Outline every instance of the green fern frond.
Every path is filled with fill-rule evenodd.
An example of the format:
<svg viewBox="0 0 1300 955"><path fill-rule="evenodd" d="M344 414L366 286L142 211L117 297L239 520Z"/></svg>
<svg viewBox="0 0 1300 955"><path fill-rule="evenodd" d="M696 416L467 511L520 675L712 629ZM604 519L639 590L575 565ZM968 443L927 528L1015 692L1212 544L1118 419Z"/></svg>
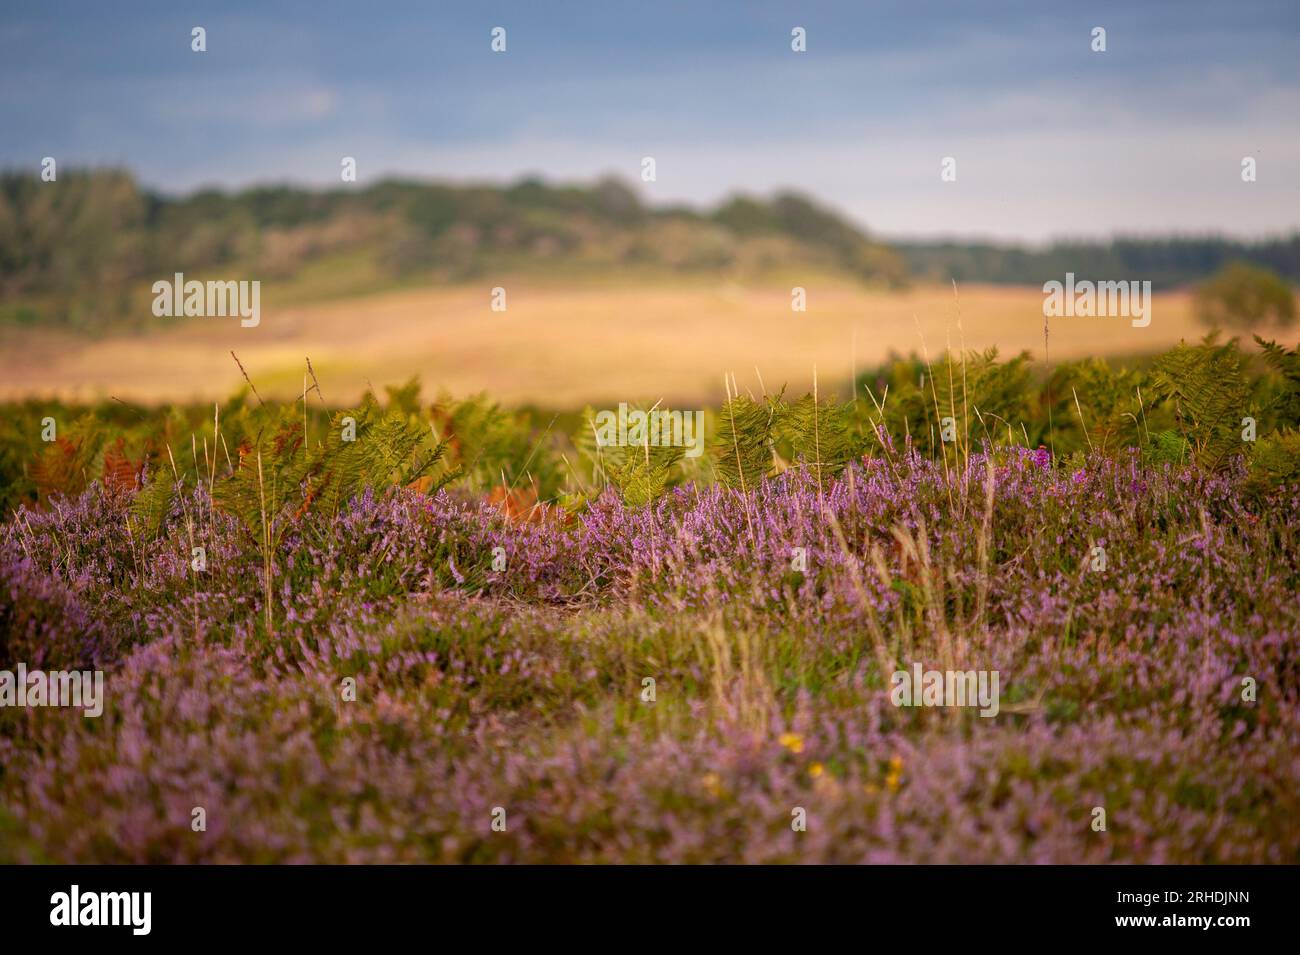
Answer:
<svg viewBox="0 0 1300 955"><path fill-rule="evenodd" d="M773 462L772 444L774 427L780 411L779 404L772 402L761 404L746 396L730 397L722 409L713 450L718 477L730 487L745 490L755 488L771 469Z"/></svg>
<svg viewBox="0 0 1300 955"><path fill-rule="evenodd" d="M147 538L155 538L160 534L166 518L170 512L175 495L176 485L172 478L164 476L162 469L156 469L150 476L149 480L136 494L130 506L130 511L134 527Z"/></svg>
<svg viewBox="0 0 1300 955"><path fill-rule="evenodd" d="M255 440L240 446L240 461L233 474L216 484L212 491L215 505L237 517L254 540L261 541L268 530L277 541L284 525L282 513L290 501L298 499L313 468L311 457L303 451L302 421L294 420L294 408L281 409L279 427L273 432L262 432Z"/></svg>
<svg viewBox="0 0 1300 955"><path fill-rule="evenodd" d="M651 436L649 424L640 444L630 441L626 445L601 440L594 411L589 407L584 412L584 426L574 438L575 445L591 467L597 480L613 484L619 491L625 503L631 506L642 506L661 496L673 482L675 470L686 454L683 446L661 442L664 435ZM653 409L665 415L669 413L666 409Z"/></svg>
<svg viewBox="0 0 1300 955"><path fill-rule="evenodd" d="M1182 464L1186 462L1191 452L1190 444L1181 434L1172 430L1161 430L1151 434L1151 438L1145 450L1145 456L1148 462L1155 464Z"/></svg>
<svg viewBox="0 0 1300 955"><path fill-rule="evenodd" d="M1251 463L1251 480L1253 484L1267 488L1300 483L1300 431L1287 430L1260 439L1255 447Z"/></svg>
<svg viewBox="0 0 1300 955"><path fill-rule="evenodd" d="M1268 406L1276 418L1278 424L1283 427L1300 427L1300 350L1288 348L1255 335L1254 339L1261 348L1264 360L1280 379L1276 392Z"/></svg>
<svg viewBox="0 0 1300 955"><path fill-rule="evenodd" d="M838 476L846 465L865 451L855 427L852 404L842 404L832 401L816 402L812 394L807 394L790 406L785 414L779 416L778 432L789 439L794 455L804 466L828 477Z"/></svg>
<svg viewBox="0 0 1300 955"><path fill-rule="evenodd" d="M1242 357L1235 340L1219 346L1211 335L1202 343L1191 347L1183 343L1161 357L1154 363L1154 382L1159 395L1173 404L1184 435L1191 445L1197 464L1211 471L1225 466L1233 455L1244 450L1239 431L1241 419L1248 413L1250 385L1242 369Z"/></svg>

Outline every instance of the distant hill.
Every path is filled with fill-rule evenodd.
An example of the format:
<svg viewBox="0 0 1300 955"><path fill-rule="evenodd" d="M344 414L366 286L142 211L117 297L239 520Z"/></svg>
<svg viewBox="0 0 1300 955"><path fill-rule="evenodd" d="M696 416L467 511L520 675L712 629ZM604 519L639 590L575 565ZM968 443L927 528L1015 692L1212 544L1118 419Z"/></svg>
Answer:
<svg viewBox="0 0 1300 955"><path fill-rule="evenodd" d="M395 181L318 191L282 186L261 187L233 193L205 191L174 199L142 189L126 171L63 172L53 184L22 174L0 174L0 322L96 328L130 319L149 321L149 286L180 271L193 278L259 279L283 301L358 294L395 286L531 273L559 276L725 273L737 276L836 272L893 286L906 280L900 256L836 215L799 195L784 192L768 200L737 197L710 211L647 208L632 188L612 178L587 186L560 186L529 179L504 187Z"/></svg>
<svg viewBox="0 0 1300 955"><path fill-rule="evenodd" d="M1038 284L1071 271L1082 278L1150 280L1157 291L1199 282L1235 259L1266 266L1294 283L1300 282L1300 233L1285 238L1246 243L1215 237L1184 237L1147 239L1119 238L1109 242L1060 242L1038 249L989 243L945 242L897 242L892 245L903 257L910 274L917 279L1004 284Z"/></svg>
<svg viewBox="0 0 1300 955"><path fill-rule="evenodd" d="M0 323L94 329L151 321L151 284L181 271L189 278L260 279L268 299L285 305L404 287L531 275L562 279L677 278L694 275L743 279L780 277L804 285L830 273L894 288L915 280L1039 285L1070 270L1081 278L1136 278L1165 289L1199 281L1236 258L1267 266L1294 282L1300 281L1300 236L1247 244L1219 238L1120 239L1104 243L1063 242L1039 249L975 242L882 242L809 198L787 191L766 199L738 195L711 209L646 206L633 188L613 178L586 185L557 185L530 178L505 186L387 180L368 186L317 190L271 185L234 192L207 190L176 199L141 188L127 171L63 171L55 183L28 174L0 173Z"/></svg>

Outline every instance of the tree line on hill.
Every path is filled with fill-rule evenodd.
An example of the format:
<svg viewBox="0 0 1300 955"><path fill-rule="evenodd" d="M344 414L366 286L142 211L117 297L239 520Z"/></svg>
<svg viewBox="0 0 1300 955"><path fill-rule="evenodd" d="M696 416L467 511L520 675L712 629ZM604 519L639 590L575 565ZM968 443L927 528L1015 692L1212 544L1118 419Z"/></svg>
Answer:
<svg viewBox="0 0 1300 955"><path fill-rule="evenodd" d="M363 293L405 282L452 282L531 271L549 275L724 274L737 279L836 273L891 288L916 280L1037 284L1071 271L1085 278L1142 278L1158 289L1198 282L1233 261L1253 262L1294 282L1300 278L1300 236L1249 243L1217 238L1120 239L1107 243L1060 243L1038 250L981 243L886 243L804 195L785 191L766 199L737 195L710 209L647 206L632 187L612 177L587 185L554 185L531 177L506 186L384 180L369 186L314 189L272 184L234 192L206 189L176 198L141 187L126 170L62 170L54 183L26 173L0 172L0 322L98 328L128 320L149 321L148 290L152 283L181 271L191 278L258 278L272 287L297 282L309 297L326 276L333 294Z"/></svg>
<svg viewBox="0 0 1300 955"><path fill-rule="evenodd" d="M508 186L462 185L386 180L370 186L315 190L273 184L234 192L202 190L180 198L143 189L128 172L117 170L62 172L54 183L26 174L0 173L0 322L55 323L92 328L139 308L150 283L181 271L191 276L256 278L273 284L332 271L357 276L344 291L363 293L405 281L455 281L534 270L553 275L643 271L764 275L782 269L846 273L866 281L898 286L907 280L903 261L894 251L808 198L787 191L767 200L736 197L711 210L647 207L631 187L611 177L589 185L553 185L529 178Z"/></svg>
<svg viewBox="0 0 1300 955"><path fill-rule="evenodd" d="M1220 237L1117 238L1103 242L1059 241L1042 248L980 242L895 242L892 247L902 255L910 275L915 279L1003 284L1039 284L1070 272L1088 279L1138 279L1152 282L1153 289L1164 290L1198 283L1233 263L1243 262L1267 269L1294 284L1300 282L1300 231L1290 236L1247 242Z"/></svg>

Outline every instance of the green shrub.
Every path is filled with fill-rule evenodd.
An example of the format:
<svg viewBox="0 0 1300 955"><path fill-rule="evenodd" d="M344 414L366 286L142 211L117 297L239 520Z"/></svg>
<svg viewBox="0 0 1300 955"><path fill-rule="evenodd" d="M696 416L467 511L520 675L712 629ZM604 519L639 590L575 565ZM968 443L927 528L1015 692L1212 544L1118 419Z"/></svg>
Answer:
<svg viewBox="0 0 1300 955"><path fill-rule="evenodd" d="M1288 327L1295 321L1295 299L1291 288L1283 279L1269 269L1243 262L1233 262L1199 287L1196 293L1194 305L1198 318L1210 327L1247 328L1268 324Z"/></svg>

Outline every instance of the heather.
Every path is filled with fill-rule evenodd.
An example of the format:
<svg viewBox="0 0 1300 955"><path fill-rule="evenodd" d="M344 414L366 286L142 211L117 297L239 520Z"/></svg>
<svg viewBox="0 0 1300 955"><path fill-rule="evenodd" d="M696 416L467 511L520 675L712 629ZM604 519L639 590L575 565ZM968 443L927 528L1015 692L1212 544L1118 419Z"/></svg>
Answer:
<svg viewBox="0 0 1300 955"><path fill-rule="evenodd" d="M535 420L477 401L424 406L412 389L345 410L232 403L184 450L138 426L79 487L52 488L57 461L81 446L48 451L31 495L0 526L0 664L107 670L104 716L87 720L77 710L0 708L0 859L48 862L1299 862L1299 488L1288 478L1289 368L1234 383L1221 362L1246 359L1216 343L1145 371L1075 368L1076 416L1039 414L1060 396L1012 363L974 357L954 368L954 392L910 390L905 364L880 371L867 397L850 403L734 393L710 418L711 454L695 462L671 448L592 449L577 417L567 446L550 445ZM893 705L889 674L913 666L1000 674L1001 711ZM1247 401L1272 445L1229 440ZM957 441L939 440L940 412L964 402ZM334 440L348 417L359 427L356 449ZM1231 399L1201 393L1212 374ZM991 413L1010 426L981 427Z"/></svg>

